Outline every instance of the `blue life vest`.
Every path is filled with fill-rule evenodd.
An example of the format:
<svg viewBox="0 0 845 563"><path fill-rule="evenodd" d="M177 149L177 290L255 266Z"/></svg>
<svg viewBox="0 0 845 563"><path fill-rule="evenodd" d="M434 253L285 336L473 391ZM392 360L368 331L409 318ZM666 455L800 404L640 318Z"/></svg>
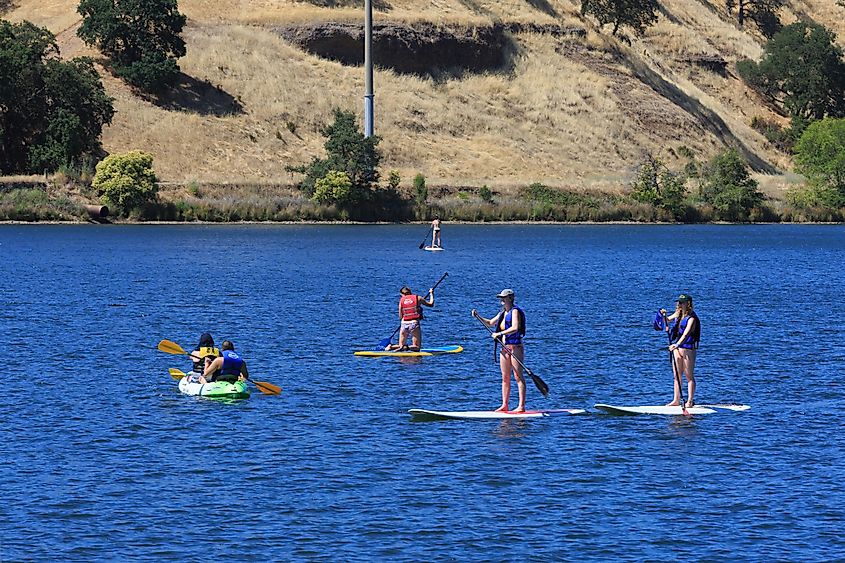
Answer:
<svg viewBox="0 0 845 563"><path fill-rule="evenodd" d="M222 351L223 363L220 373L221 376L239 376L244 362L240 357L240 356L233 351L229 350Z"/></svg>
<svg viewBox="0 0 845 563"><path fill-rule="evenodd" d="M505 318L499 320L500 331L508 330L513 324L513 320L512 316L514 311L519 311L519 328L517 332L506 334L504 342L508 345L518 345L522 344L522 338L525 334L525 314L523 310L517 306L515 304L510 311L504 312L503 317Z"/></svg>
<svg viewBox="0 0 845 563"><path fill-rule="evenodd" d="M696 349L699 347L701 323L695 312L691 312L689 316L683 318L678 322L673 325L671 333L673 341L676 341L685 331L690 318L694 318L696 322L691 332L679 345L680 348L689 349Z"/></svg>

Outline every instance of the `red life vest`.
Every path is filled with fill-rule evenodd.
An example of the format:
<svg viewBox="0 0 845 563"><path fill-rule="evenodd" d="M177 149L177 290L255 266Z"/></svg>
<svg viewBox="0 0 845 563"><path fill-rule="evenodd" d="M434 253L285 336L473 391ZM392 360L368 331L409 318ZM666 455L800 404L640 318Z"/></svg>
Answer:
<svg viewBox="0 0 845 563"><path fill-rule="evenodd" d="M401 298L399 303L401 315L403 321L417 320L422 318L422 311L418 302L419 298L417 295L406 295Z"/></svg>

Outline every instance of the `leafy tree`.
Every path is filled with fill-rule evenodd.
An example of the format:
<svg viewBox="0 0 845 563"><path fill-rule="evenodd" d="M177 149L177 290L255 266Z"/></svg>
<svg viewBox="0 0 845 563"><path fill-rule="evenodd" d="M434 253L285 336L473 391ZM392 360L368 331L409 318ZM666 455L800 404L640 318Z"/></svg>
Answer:
<svg viewBox="0 0 845 563"><path fill-rule="evenodd" d="M796 158L796 170L808 178L812 189L820 203L829 207L845 207L845 119L828 118L812 123L805 131L795 146Z"/></svg>
<svg viewBox="0 0 845 563"><path fill-rule="evenodd" d="M763 195L758 189L758 184L750 175L747 164L739 155L735 149L729 149L716 156L705 166L702 176L701 197L704 202L712 205L717 212L719 219L730 221L747 221L752 209L761 205L763 201Z"/></svg>
<svg viewBox="0 0 845 563"><path fill-rule="evenodd" d="M820 119L826 116L840 117L845 113L845 66L841 49L835 42L835 34L821 25L797 22L784 28L767 42L762 60L758 63L751 61L741 61L737 66L738 72L747 83L772 102L782 105L791 116L806 119Z"/></svg>
<svg viewBox="0 0 845 563"><path fill-rule="evenodd" d="M180 35L186 22L186 17L178 11L177 0L81 0L77 10L83 17L83 21L77 33L86 44L94 45L111 60L115 74L138 88L155 93L160 92L177 79L179 68L176 60L186 54L185 44Z"/></svg>
<svg viewBox="0 0 845 563"><path fill-rule="evenodd" d="M635 33L642 34L646 28L655 23L658 18L657 14L659 7L657 0L581 0L581 12L583 16L591 15L597 19L601 27L609 24L613 24L612 35L616 35L621 26L627 26L633 29Z"/></svg>
<svg viewBox="0 0 845 563"><path fill-rule="evenodd" d="M415 195L415 200L418 206L422 207L426 205L428 197L428 190L426 184L426 180L424 174L418 173L413 180L413 184Z"/></svg>
<svg viewBox="0 0 845 563"><path fill-rule="evenodd" d="M683 200L686 190L683 178L668 169L664 163L659 159L649 155L641 166L638 174L632 185L632 197L639 202L651 204L655 207L667 210L675 219L680 218L684 211Z"/></svg>
<svg viewBox="0 0 845 563"><path fill-rule="evenodd" d="M0 20L0 124L0 172L7 174L41 172L67 166L101 152L100 137L103 125L110 123L114 113L112 99L107 96L97 73L90 59L80 57L67 62L59 59L59 50L52 33L29 22L14 24Z"/></svg>
<svg viewBox="0 0 845 563"><path fill-rule="evenodd" d="M325 203L343 205L349 202L352 191L352 184L350 179L346 172L338 171L329 171L325 177L317 180L314 194L311 198L319 203Z"/></svg>
<svg viewBox="0 0 845 563"><path fill-rule="evenodd" d="M740 27L744 27L745 20L749 19L755 22L762 33L767 37L771 37L781 29L782 27L777 13L783 5L786 0L725 0L725 6L728 13L732 14L736 11L736 16Z"/></svg>
<svg viewBox="0 0 845 563"><path fill-rule="evenodd" d="M401 176L397 170L390 170L388 177L388 184L391 189L396 190L399 186L401 182Z"/></svg>
<svg viewBox="0 0 845 563"><path fill-rule="evenodd" d="M493 203L494 199L493 197L493 193L487 185L483 185L479 190L479 196L482 201L486 203Z"/></svg>
<svg viewBox="0 0 845 563"><path fill-rule="evenodd" d="M331 171L345 172L351 183L350 204L366 198L379 178L378 167L381 156L377 148L381 138L377 136L365 137L358 127L354 113L335 109L333 123L322 130L322 134L326 137L325 147L327 155L324 159L314 158L310 164L296 167L285 167L290 171L306 175L297 187L309 197L314 195L317 181L325 177Z"/></svg>
<svg viewBox="0 0 845 563"><path fill-rule="evenodd" d="M156 177L152 167L153 159L152 155L141 151L131 151L127 153L111 155L102 160L96 167L96 172L92 185L98 192L103 202L117 209L120 214L127 215L132 211L155 201L157 197L158 186Z"/></svg>

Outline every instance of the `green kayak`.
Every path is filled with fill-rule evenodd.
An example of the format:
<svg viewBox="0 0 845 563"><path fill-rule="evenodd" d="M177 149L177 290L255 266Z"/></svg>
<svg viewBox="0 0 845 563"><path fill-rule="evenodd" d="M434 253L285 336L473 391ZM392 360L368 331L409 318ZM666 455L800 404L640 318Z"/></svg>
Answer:
<svg viewBox="0 0 845 563"><path fill-rule="evenodd" d="M245 381L237 381L233 383L221 381L207 383L203 384L195 380L194 376L185 376L179 382L179 390L184 394L209 398L244 399L250 397L250 391Z"/></svg>

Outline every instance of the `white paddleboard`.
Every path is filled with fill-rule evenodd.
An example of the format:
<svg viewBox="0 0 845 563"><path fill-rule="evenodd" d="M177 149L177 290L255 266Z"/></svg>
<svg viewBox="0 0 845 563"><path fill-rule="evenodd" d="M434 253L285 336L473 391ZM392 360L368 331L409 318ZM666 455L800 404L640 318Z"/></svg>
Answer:
<svg viewBox="0 0 845 563"><path fill-rule="evenodd" d="M441 251L445 250L441 247L427 246L424 249L424 250L429 251Z"/></svg>
<svg viewBox="0 0 845 563"><path fill-rule="evenodd" d="M560 409L527 411L519 413L511 412L485 411L435 411L419 409L410 409L409 412L414 420L477 419L514 419L539 418L559 415L576 414L581 414L587 412L583 409Z"/></svg>
<svg viewBox="0 0 845 563"><path fill-rule="evenodd" d="M600 410L609 414L623 415L642 414L677 415L684 415L683 408L679 406L616 406L604 404L595 404L595 408ZM702 406L697 406L686 408L687 413L691 415L696 414L710 414L718 411Z"/></svg>

